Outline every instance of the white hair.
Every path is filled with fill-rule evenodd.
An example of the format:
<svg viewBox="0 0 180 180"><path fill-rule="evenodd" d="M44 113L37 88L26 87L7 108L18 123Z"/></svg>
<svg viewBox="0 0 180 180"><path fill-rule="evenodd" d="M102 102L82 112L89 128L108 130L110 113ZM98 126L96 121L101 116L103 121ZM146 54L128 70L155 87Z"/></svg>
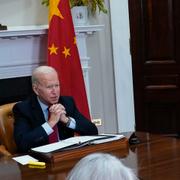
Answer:
<svg viewBox="0 0 180 180"><path fill-rule="evenodd" d="M138 179L135 175L131 169L122 164L120 160L116 157L112 155L105 153L94 153L89 155L88 155L80 160L70 172L68 175L66 180L136 180Z"/></svg>
<svg viewBox="0 0 180 180"><path fill-rule="evenodd" d="M38 79L40 74L46 74L50 73L55 72L57 73L55 69L53 67L49 66L40 66L36 68L32 73L32 77L31 78L32 84L34 84L38 82L40 80Z"/></svg>

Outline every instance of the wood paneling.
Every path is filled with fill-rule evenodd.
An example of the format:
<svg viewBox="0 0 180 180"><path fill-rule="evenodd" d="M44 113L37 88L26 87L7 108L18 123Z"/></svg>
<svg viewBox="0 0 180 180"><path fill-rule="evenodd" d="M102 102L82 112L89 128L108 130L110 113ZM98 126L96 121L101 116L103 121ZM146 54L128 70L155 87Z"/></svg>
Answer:
<svg viewBox="0 0 180 180"><path fill-rule="evenodd" d="M155 132L180 133L180 54L180 12L180 1L176 0L129 0L130 29L131 39L131 49L132 57L133 75L135 106L136 130L140 131Z"/></svg>

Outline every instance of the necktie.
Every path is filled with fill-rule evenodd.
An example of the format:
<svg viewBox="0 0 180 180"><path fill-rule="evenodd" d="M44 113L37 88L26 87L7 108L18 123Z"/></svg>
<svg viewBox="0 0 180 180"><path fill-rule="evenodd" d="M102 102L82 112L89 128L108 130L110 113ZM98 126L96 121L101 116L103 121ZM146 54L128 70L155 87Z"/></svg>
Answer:
<svg viewBox="0 0 180 180"><path fill-rule="evenodd" d="M58 130L57 123L53 128L54 131L49 135L49 143L59 142L58 141ZM50 115L50 114L48 111L48 120Z"/></svg>

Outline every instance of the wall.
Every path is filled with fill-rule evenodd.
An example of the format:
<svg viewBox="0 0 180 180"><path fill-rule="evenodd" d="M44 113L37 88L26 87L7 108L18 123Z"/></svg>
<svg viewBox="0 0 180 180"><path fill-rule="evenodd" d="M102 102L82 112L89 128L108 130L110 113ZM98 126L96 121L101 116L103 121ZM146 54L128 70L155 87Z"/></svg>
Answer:
<svg viewBox="0 0 180 180"><path fill-rule="evenodd" d="M112 54L111 35L110 22L110 14L106 15L102 14L97 14L96 18L91 18L91 23L97 23L104 24L105 26L104 30L88 38L87 42L88 50L88 55L91 57L89 77L90 77L90 88L92 111L92 118L102 118L102 126L98 127L100 132L110 133L117 132L118 128L117 118L116 113L115 92L114 77L113 65ZM41 0L9 0L3 1L1 0L0 13L0 23L6 25L11 26L38 25L43 24L47 24L47 8L41 5ZM106 1L107 6L109 1Z"/></svg>
<svg viewBox="0 0 180 180"><path fill-rule="evenodd" d="M129 39L130 39L129 25L128 6L128 0L112 0L114 1L110 1L112 32L113 49L114 65L115 76L116 92L117 111L118 123L118 131L121 132L129 131L133 131L135 127L134 106L133 88L132 71L132 67L131 60Z"/></svg>
<svg viewBox="0 0 180 180"><path fill-rule="evenodd" d="M47 24L47 8L41 5L41 0L0 0L0 23L3 24L10 26L32 25L36 25Z"/></svg>

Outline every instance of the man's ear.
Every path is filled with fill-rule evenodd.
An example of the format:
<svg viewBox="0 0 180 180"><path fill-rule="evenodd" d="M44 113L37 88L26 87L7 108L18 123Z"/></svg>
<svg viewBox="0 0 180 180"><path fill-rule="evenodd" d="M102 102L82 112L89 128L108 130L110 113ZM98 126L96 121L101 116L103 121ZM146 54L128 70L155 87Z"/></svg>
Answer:
<svg viewBox="0 0 180 180"><path fill-rule="evenodd" d="M37 84L33 84L32 87L33 90L36 95L39 95Z"/></svg>

